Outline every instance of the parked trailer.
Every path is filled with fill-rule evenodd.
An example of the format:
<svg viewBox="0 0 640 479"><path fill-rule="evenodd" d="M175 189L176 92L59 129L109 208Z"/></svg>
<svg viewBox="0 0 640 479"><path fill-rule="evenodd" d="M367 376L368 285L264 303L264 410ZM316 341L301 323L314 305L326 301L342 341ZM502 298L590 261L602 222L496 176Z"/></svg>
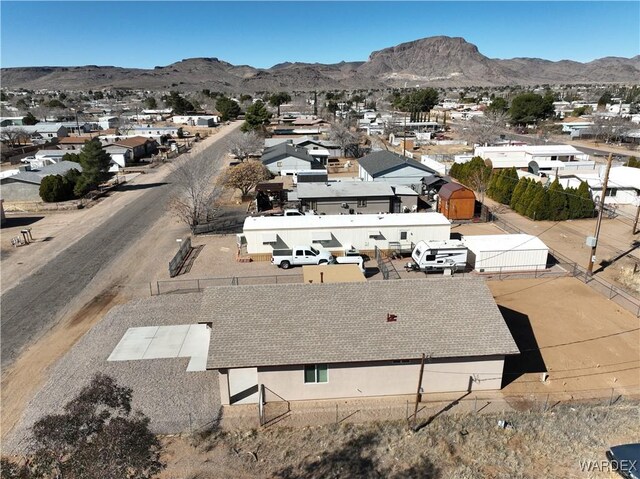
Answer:
<svg viewBox="0 0 640 479"><path fill-rule="evenodd" d="M412 254L413 263L407 263L404 268L408 271L421 271L425 272L436 271L448 271L453 272L465 269L467 264L467 248L460 240L447 240L445 241L419 241L413 251Z"/></svg>
<svg viewBox="0 0 640 479"><path fill-rule="evenodd" d="M525 234L503 234L497 235L463 236L462 242L469 250L469 264L477 271L481 273L496 272L531 271L539 271L547 268L548 248L538 237Z"/></svg>
<svg viewBox="0 0 640 479"><path fill-rule="evenodd" d="M410 245L419 239L440 240L448 240L450 236L451 222L441 213L400 213L396 214L330 215L318 215L275 217L248 217L244 222L243 235L239 240L239 244L246 245L246 252L250 255L270 254L275 249L288 249L297 244L310 244L339 254L347 248L357 249L368 254L372 253L376 247L381 250L391 250L390 244Z"/></svg>

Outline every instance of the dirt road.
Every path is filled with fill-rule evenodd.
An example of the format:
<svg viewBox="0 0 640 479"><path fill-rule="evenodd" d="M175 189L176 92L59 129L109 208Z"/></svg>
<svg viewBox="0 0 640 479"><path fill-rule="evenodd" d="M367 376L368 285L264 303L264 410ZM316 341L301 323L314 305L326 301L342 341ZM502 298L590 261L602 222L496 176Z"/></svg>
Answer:
<svg viewBox="0 0 640 479"><path fill-rule="evenodd" d="M167 207L167 201L173 190L171 169L168 164L130 185L130 190L122 192L68 221L55 240L37 249L21 248L2 262L3 277L7 277L10 289L3 283L2 302L2 436L6 434L19 418L23 407L42 381L45 370L59 358L114 305L142 295L148 290L148 282L162 274L176 246L175 240L186 233L187 229L175 219ZM199 151L225 147L221 140L241 125L235 122L198 146Z"/></svg>

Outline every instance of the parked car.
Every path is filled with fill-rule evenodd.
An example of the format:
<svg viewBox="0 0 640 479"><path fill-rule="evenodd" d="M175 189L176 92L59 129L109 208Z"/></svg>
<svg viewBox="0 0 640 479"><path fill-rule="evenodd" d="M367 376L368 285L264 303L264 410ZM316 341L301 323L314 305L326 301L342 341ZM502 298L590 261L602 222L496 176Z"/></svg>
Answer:
<svg viewBox="0 0 640 479"><path fill-rule="evenodd" d="M606 456L611 464L611 470L615 471L623 477L629 479L640 479L640 443L628 444L613 446L606 452Z"/></svg>
<svg viewBox="0 0 640 479"><path fill-rule="evenodd" d="M273 250L271 262L282 269L287 269L294 265L312 265L325 264L333 259L332 255L326 251L320 251L309 245L299 245L290 250Z"/></svg>

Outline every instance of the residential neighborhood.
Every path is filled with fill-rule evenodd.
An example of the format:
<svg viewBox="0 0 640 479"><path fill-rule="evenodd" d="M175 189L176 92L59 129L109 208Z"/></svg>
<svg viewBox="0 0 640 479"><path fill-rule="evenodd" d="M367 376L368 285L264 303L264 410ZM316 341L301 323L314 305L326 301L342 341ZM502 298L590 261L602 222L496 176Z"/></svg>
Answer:
<svg viewBox="0 0 640 479"><path fill-rule="evenodd" d="M250 14L231 4L184 4L179 15L175 3L96 4L60 2L60 13L77 20L79 11L113 25L113 49L101 39L93 51L81 42L47 57L28 40L23 59L10 54L3 59L0 110L1 401L1 477L363 478L638 477L640 382L640 99L638 52L627 31L599 57L584 56L595 40L561 52L574 60L555 59L548 11L534 11L534 5L484 2L468 6L476 21L452 21L458 4L416 2L410 15L442 14L466 38L485 38L477 47L460 36L429 35L382 49L396 33L405 39L407 30L391 24L375 43L325 15L343 7L368 29L406 11L405 6L381 2L314 4L318 17L300 14L298 4L268 2ZM517 19L522 8L549 37L539 43L535 59L504 40L499 16ZM51 7L38 11L28 4L3 7L2 28L16 37L18 12L42 20ZM617 29L619 19L598 12L600 2L557 6L570 17L579 8ZM159 42L146 60L121 46L124 38ZM165 32L184 36L168 43L156 35L159 18L174 22ZM309 23L333 28L329 36L308 39ZM244 15L271 21L252 32L239 18ZM627 22L637 5L611 5ZM121 24L127 11L142 22L134 30ZM204 27L204 14L220 23L215 35ZM39 66L84 64L84 51L101 66ZM350 46L351 41L372 52L366 60ZM521 44L540 38L523 30ZM182 14L192 17L192 27L181 24ZM196 55L219 50L220 58ZM263 45L256 34L274 36ZM487 40L501 38L499 51Z"/></svg>

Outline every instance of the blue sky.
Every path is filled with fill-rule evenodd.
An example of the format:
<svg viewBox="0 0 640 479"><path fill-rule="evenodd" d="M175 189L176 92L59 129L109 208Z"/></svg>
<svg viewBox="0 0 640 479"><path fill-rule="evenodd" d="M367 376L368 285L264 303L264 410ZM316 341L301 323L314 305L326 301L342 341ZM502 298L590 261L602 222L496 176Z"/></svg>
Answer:
<svg viewBox="0 0 640 479"><path fill-rule="evenodd" d="M586 61L605 56L634 56L640 54L640 2L455 2L168 2L39 2L2 0L0 4L1 22L1 62L2 67L48 65L83 65L92 64L150 68L193 57L217 57L230 63L266 67L285 61L297 61L331 63L343 60L366 60L370 52L400 43L434 35L460 36L477 45L481 53L492 58L536 57L554 60L567 59Z"/></svg>

